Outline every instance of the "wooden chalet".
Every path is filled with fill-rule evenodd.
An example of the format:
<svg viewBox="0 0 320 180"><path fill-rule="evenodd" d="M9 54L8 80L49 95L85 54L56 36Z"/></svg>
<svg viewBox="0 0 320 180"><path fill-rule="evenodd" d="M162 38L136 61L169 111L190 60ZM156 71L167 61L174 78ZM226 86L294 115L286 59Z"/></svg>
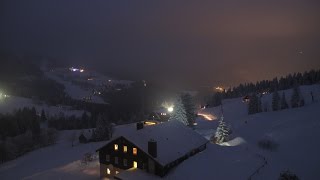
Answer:
<svg viewBox="0 0 320 180"><path fill-rule="evenodd" d="M100 170L100 178L111 177L116 179L120 179L121 172L128 170L137 169L162 177L166 175L171 169L190 157L204 150L208 141L203 137L188 127L187 127L178 121L171 121L151 126L146 126L142 123L136 123L136 130L128 133L124 133L113 139L107 144L97 150L99 152Z"/></svg>

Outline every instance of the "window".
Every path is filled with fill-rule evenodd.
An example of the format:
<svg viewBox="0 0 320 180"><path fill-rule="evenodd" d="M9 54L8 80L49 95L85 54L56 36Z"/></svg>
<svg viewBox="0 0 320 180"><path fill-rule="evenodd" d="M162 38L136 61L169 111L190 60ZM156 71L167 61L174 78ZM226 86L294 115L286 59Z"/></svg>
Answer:
<svg viewBox="0 0 320 180"><path fill-rule="evenodd" d="M123 159L123 165L126 166L127 166L127 159Z"/></svg>
<svg viewBox="0 0 320 180"><path fill-rule="evenodd" d="M118 157L115 157L115 164L118 164Z"/></svg>
<svg viewBox="0 0 320 180"><path fill-rule="evenodd" d="M133 155L137 155L137 148L133 148Z"/></svg>
<svg viewBox="0 0 320 180"><path fill-rule="evenodd" d="M118 149L118 144L114 144L114 150L117 151Z"/></svg>
<svg viewBox="0 0 320 180"><path fill-rule="evenodd" d="M123 146L123 152L126 153L127 153L127 146Z"/></svg>
<svg viewBox="0 0 320 180"><path fill-rule="evenodd" d="M110 160L110 155L106 155L106 161L109 162Z"/></svg>
<svg viewBox="0 0 320 180"><path fill-rule="evenodd" d="M138 167L138 163L135 161L133 161L133 167L136 168Z"/></svg>
<svg viewBox="0 0 320 180"><path fill-rule="evenodd" d="M107 169L107 174L110 175L111 173L110 169L108 167Z"/></svg>

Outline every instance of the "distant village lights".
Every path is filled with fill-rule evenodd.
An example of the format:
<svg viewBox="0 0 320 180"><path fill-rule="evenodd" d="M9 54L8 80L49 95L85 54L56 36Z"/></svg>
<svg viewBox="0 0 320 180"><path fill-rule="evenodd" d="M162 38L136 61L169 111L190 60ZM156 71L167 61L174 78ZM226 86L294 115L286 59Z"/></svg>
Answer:
<svg viewBox="0 0 320 180"><path fill-rule="evenodd" d="M68 69L73 72L82 72L80 73L84 72L84 69L81 69L72 67Z"/></svg>
<svg viewBox="0 0 320 180"><path fill-rule="evenodd" d="M217 86L219 87L215 87L215 90L222 92L224 92L224 88Z"/></svg>

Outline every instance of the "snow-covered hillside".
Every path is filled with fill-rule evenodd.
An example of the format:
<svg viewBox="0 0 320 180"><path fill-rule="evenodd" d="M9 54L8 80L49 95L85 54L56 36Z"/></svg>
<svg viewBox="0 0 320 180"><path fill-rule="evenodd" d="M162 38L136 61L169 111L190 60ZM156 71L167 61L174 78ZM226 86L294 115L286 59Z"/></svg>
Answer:
<svg viewBox="0 0 320 180"><path fill-rule="evenodd" d="M97 161L90 163L87 165L82 164L81 161L85 153L90 153L95 152L96 149L104 144L104 142L85 144L77 144L72 148L70 139L74 133L78 133L81 131L61 131L59 140L57 144L39 149L31 152L15 160L8 162L4 164L0 165L0 179L4 180L19 179L31 179L35 180L52 179L99 179L99 164Z"/></svg>
<svg viewBox="0 0 320 180"><path fill-rule="evenodd" d="M43 109L44 110L47 116L53 116L58 115L62 113L67 116L75 115L76 117L80 117L83 113L85 111L79 110L74 110L70 107L66 106L49 106L42 102L33 100L28 98L19 97L15 96L11 96L9 97L1 100L0 103L0 113L4 114L7 113L11 113L15 110L21 109L25 107L31 108L34 107L39 115Z"/></svg>
<svg viewBox="0 0 320 180"><path fill-rule="evenodd" d="M100 96L103 90L105 90L108 88L112 88L121 89L121 87L126 87L130 85L133 81L121 80L116 80L98 73L97 72L85 70L81 69L81 70L73 68L67 69L69 68L56 68L58 69L53 69L49 71L45 71L45 75L49 78L64 85L65 87L65 92L72 98L78 100L82 100L95 103L103 104L107 103Z"/></svg>
<svg viewBox="0 0 320 180"><path fill-rule="evenodd" d="M304 96L306 103L305 107L284 110L275 112L267 112L251 115L247 115L247 105L242 102L242 98L223 100L223 105L225 121L231 125L233 133L230 141L221 146L209 143L206 150L188 159L169 172L169 174L161 179L184 179L188 180L199 179L207 180L212 179L224 179L228 180L241 179L257 179L262 180L277 179L281 171L289 170L297 175L302 179L320 179L320 157L318 153L320 150L319 132L320 128L320 90L319 85L301 87L301 91ZM0 165L0 179L99 179L99 166L98 159L84 167L80 162L85 152L93 152L98 148L108 142L82 144L78 144L74 147L71 147L70 137L74 131L62 131L59 142L55 145L36 150L25 155L13 161ZM221 115L221 108L217 107L204 110L201 112L210 114L217 119L210 121L201 118L197 119L198 126L196 127L196 131L208 137L212 134L218 125L217 120ZM257 143L265 138L272 141L279 146L272 151L259 148ZM135 130L135 124L115 126L115 136ZM159 179L159 177L151 176L141 176L141 172L132 172L129 179ZM313 102L306 96L310 95L311 90L318 102ZM271 101L271 95L266 95L262 101ZM292 90L286 90L288 99ZM258 173L255 172L259 169Z"/></svg>
<svg viewBox="0 0 320 180"><path fill-rule="evenodd" d="M277 179L281 171L285 170L289 170L295 173L302 179L320 179L320 173L317 168L320 166L320 157L318 153L320 150L319 132L320 128L320 85L314 85L310 86L300 86L301 93L304 98L306 105L300 108L292 108L275 112L270 112L271 107L268 107L269 111L252 115L248 115L247 110L247 104L242 102L242 98L223 100L224 119L231 126L234 139L225 145L239 145L247 147L251 151L262 155L268 160L268 165L259 172L256 179ZM264 139L268 139L278 144L278 148L274 151L263 150L257 147L258 142ZM216 107L202 110L202 113L211 114L216 117L221 117L221 107ZM272 94L262 96L262 104L266 104L271 105L272 98ZM289 105L292 90L279 91L280 95L284 92ZM312 103L310 91L314 96L315 102Z"/></svg>

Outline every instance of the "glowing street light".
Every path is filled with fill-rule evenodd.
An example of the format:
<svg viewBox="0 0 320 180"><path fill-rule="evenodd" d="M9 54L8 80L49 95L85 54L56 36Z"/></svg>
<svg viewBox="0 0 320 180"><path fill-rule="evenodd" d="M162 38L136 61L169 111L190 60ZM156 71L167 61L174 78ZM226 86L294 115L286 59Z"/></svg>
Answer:
<svg viewBox="0 0 320 180"><path fill-rule="evenodd" d="M173 112L173 107L168 107L167 111L168 109L168 112Z"/></svg>

